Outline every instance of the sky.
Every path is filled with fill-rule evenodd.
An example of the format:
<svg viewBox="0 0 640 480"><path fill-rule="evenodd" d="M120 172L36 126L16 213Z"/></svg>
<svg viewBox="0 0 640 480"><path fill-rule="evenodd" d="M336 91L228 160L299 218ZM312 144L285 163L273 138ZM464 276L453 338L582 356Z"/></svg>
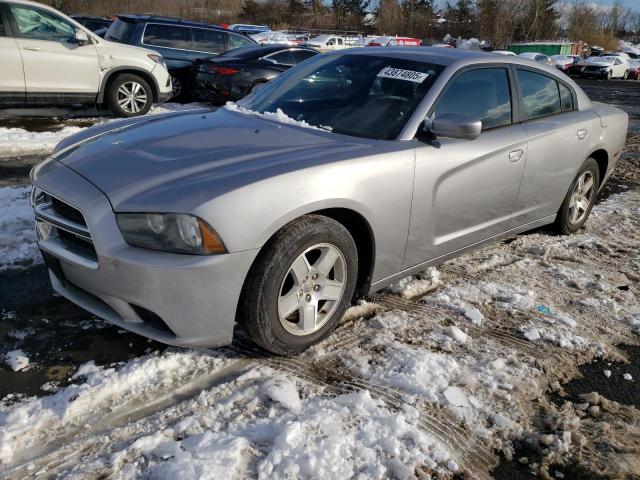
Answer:
<svg viewBox="0 0 640 480"><path fill-rule="evenodd" d="M621 2L624 7L630 8L636 12L640 12L640 0L622 0ZM615 0L594 0L593 3L606 6L614 5Z"/></svg>

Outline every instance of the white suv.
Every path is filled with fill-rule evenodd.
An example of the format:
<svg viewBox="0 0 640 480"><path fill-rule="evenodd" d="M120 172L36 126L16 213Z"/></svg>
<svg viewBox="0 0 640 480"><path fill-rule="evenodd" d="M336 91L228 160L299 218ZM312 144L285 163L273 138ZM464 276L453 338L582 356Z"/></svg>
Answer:
<svg viewBox="0 0 640 480"><path fill-rule="evenodd" d="M171 81L163 59L157 52L123 44L110 42L100 38L69 17L45 5L24 0L0 0L0 107L17 106L75 104L105 104L117 115L127 117L145 114L153 103L162 103L172 96Z"/></svg>

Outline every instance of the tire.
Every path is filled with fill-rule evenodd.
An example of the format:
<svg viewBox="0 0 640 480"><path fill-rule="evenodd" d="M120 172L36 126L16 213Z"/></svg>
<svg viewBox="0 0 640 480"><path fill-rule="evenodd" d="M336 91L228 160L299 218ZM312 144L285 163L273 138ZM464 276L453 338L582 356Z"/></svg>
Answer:
<svg viewBox="0 0 640 480"><path fill-rule="evenodd" d="M612 71L608 71L606 75L606 80L610 80L612 77Z"/></svg>
<svg viewBox="0 0 640 480"><path fill-rule="evenodd" d="M624 79L622 80L627 80L629 75L629 71L627 70L626 69L625 73L624 73L622 78Z"/></svg>
<svg viewBox="0 0 640 480"><path fill-rule="evenodd" d="M594 205L600 185L599 167L594 158L588 158L583 164L571 185L557 214L555 225L556 229L559 233L567 235L575 232L582 228L588 217ZM580 180L585 184L590 177L592 184L589 190L585 189L580 190ZM581 209L576 206L579 200L582 205Z"/></svg>
<svg viewBox="0 0 640 480"><path fill-rule="evenodd" d="M334 328L350 304L355 291L358 265L357 250L354 240L344 226L332 219L318 215L307 215L288 224L275 234L265 246L250 271L244 286L238 311L238 321L257 345L275 354L288 355L298 353L326 337ZM334 266L325 273L321 263L323 259ZM310 322L305 327L304 317ZM323 299L325 295L335 300ZM328 260L335 255L333 263Z"/></svg>
<svg viewBox="0 0 640 480"><path fill-rule="evenodd" d="M111 81L107 88L106 95L106 102L111 111L117 116L124 117L132 117L146 114L150 109L153 103L154 94L150 86L144 79L137 75L133 74L121 74ZM127 93L134 93L133 97L129 96L129 102L127 102ZM132 103L131 99L136 99Z"/></svg>

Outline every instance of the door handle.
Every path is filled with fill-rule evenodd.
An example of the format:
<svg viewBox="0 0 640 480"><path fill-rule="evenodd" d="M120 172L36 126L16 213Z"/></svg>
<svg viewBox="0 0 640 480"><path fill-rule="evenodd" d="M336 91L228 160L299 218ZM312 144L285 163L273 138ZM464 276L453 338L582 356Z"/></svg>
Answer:
<svg viewBox="0 0 640 480"><path fill-rule="evenodd" d="M28 46L24 47L24 50L35 51L41 51L41 49L37 47L33 47Z"/></svg>
<svg viewBox="0 0 640 480"><path fill-rule="evenodd" d="M582 139L586 138L588 132L587 129L579 129L577 132L577 138L580 140L584 140Z"/></svg>
<svg viewBox="0 0 640 480"><path fill-rule="evenodd" d="M511 162L515 162L519 161L522 157L524 153L522 149L518 149L510 152L509 153L509 159Z"/></svg>

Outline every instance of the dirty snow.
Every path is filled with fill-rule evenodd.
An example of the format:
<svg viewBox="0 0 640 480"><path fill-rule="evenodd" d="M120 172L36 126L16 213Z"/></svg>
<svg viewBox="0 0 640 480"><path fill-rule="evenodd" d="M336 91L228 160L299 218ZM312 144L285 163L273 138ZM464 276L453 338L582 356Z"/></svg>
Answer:
<svg viewBox="0 0 640 480"><path fill-rule="evenodd" d="M37 247L33 213L29 202L31 187L0 187L0 271L18 267L22 268L43 262Z"/></svg>

